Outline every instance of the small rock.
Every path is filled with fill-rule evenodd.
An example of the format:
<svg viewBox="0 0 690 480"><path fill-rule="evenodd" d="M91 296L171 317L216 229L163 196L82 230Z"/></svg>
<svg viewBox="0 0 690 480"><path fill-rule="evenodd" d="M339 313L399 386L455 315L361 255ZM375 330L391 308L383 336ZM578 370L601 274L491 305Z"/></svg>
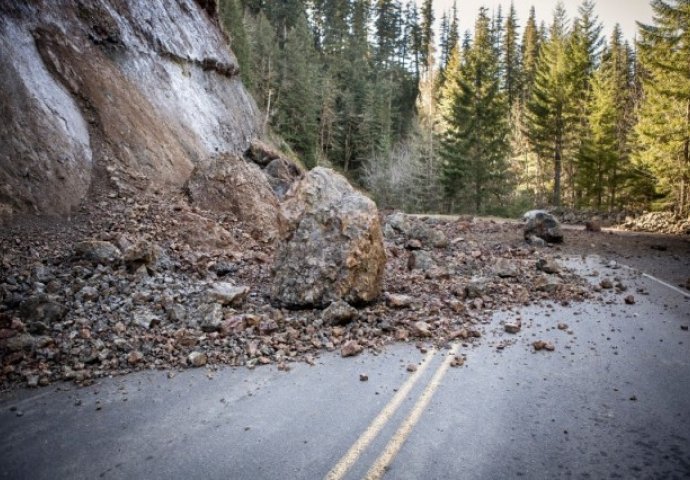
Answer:
<svg viewBox="0 0 690 480"><path fill-rule="evenodd" d="M688 325L682 325L680 326L681 330L688 331L689 327Z"/></svg>
<svg viewBox="0 0 690 480"><path fill-rule="evenodd" d="M389 307L394 308L406 308L410 307L413 301L412 297L408 295L400 294L386 294L386 302Z"/></svg>
<svg viewBox="0 0 690 480"><path fill-rule="evenodd" d="M501 278L513 278L519 276L519 271L516 265L512 261L503 258L499 258L495 264L493 270L496 275Z"/></svg>
<svg viewBox="0 0 690 480"><path fill-rule="evenodd" d="M202 352L194 351L188 355L187 360L190 365L194 367L201 367L207 364L208 358L206 354Z"/></svg>
<svg viewBox="0 0 690 480"><path fill-rule="evenodd" d="M557 328L560 330L567 330L568 326L566 323L558 323Z"/></svg>
<svg viewBox="0 0 690 480"><path fill-rule="evenodd" d="M635 304L636 302L635 297L632 295L627 295L624 300L626 304L631 305Z"/></svg>
<svg viewBox="0 0 690 480"><path fill-rule="evenodd" d="M612 281L608 278L604 278L600 283L599 286L604 289L612 289L613 287L614 286Z"/></svg>
<svg viewBox="0 0 690 480"><path fill-rule="evenodd" d="M223 313L221 305L217 303L207 304L200 307L200 311L202 318L199 326L203 332L214 332L221 329L223 322Z"/></svg>
<svg viewBox="0 0 690 480"><path fill-rule="evenodd" d="M585 230L591 232L601 232L601 228L602 229L600 220L597 218L593 218L585 223Z"/></svg>
<svg viewBox="0 0 690 480"><path fill-rule="evenodd" d="M521 329L521 324L520 320L515 322L505 323L504 326L504 330L508 333L514 334L518 333Z"/></svg>
<svg viewBox="0 0 690 480"><path fill-rule="evenodd" d="M426 271L431 269L436 265L430 253L426 251L422 250L417 250L415 251L411 251L408 260L408 270L417 270Z"/></svg>
<svg viewBox="0 0 690 480"><path fill-rule="evenodd" d="M362 372L359 376L359 380L363 382L368 381L369 379L368 375L363 373Z"/></svg>
<svg viewBox="0 0 690 480"><path fill-rule="evenodd" d="M129 353L127 357L127 362L131 365L136 365L142 361L144 357L143 353L139 351L134 351L130 353Z"/></svg>
<svg viewBox="0 0 690 480"><path fill-rule="evenodd" d="M106 241L90 240L78 243L75 247L75 255L86 260L96 263L106 264L115 262L120 260L122 256L121 252L116 246L109 242Z"/></svg>
<svg viewBox="0 0 690 480"><path fill-rule="evenodd" d="M344 301L340 300L330 304L322 313L321 317L325 325L344 325L352 321L357 318L359 314L358 310Z"/></svg>
<svg viewBox="0 0 690 480"><path fill-rule="evenodd" d="M408 372L412 373L417 371L417 365L413 364L408 364L406 368L407 372Z"/></svg>
<svg viewBox="0 0 690 480"><path fill-rule="evenodd" d="M242 303L250 291L249 287L243 286L234 286L233 284L225 282L219 282L214 284L208 294L210 299L224 305L238 305Z"/></svg>
<svg viewBox="0 0 690 480"><path fill-rule="evenodd" d="M411 239L406 243L405 248L408 250L418 250L422 249L422 243L417 239Z"/></svg>
<svg viewBox="0 0 690 480"><path fill-rule="evenodd" d="M458 356L456 355L451 361L450 366L454 368L460 367L464 365L465 364L465 360L462 356Z"/></svg>
<svg viewBox="0 0 690 480"><path fill-rule="evenodd" d="M422 321L416 321L412 326L412 334L417 337L430 337L431 335L430 325L426 322Z"/></svg>
<svg viewBox="0 0 690 480"><path fill-rule="evenodd" d="M554 351L555 347L553 343L541 340L538 340L534 342L533 341L532 345L535 351L545 350L550 351Z"/></svg>
<svg viewBox="0 0 690 480"><path fill-rule="evenodd" d="M561 268L559 264L554 260L549 258L547 259L541 258L537 260L536 266L537 270L541 271L548 274L556 274L560 272Z"/></svg>
<svg viewBox="0 0 690 480"><path fill-rule="evenodd" d="M525 238L526 242L530 245L536 247L542 248L547 246L547 242L541 238L540 238L535 235L529 235L525 236Z"/></svg>
<svg viewBox="0 0 690 480"><path fill-rule="evenodd" d="M165 256L161 247L154 243L143 240L141 240L127 248L123 255L123 259L127 267L130 272L136 272L143 266L152 271L157 269L165 264Z"/></svg>
<svg viewBox="0 0 690 480"><path fill-rule="evenodd" d="M341 357L349 357L358 355L364 349L354 340L349 340L341 347Z"/></svg>
<svg viewBox="0 0 690 480"><path fill-rule="evenodd" d="M132 323L136 325L140 326L146 329L149 329L155 325L159 324L160 320L157 315L147 310L136 310L132 315Z"/></svg>
<svg viewBox="0 0 690 480"><path fill-rule="evenodd" d="M66 314L67 310L63 305L53 300L50 296L43 294L39 294L28 299L22 303L19 309L19 314L25 321L29 332L35 334L40 334L48 330L52 324L61 321Z"/></svg>

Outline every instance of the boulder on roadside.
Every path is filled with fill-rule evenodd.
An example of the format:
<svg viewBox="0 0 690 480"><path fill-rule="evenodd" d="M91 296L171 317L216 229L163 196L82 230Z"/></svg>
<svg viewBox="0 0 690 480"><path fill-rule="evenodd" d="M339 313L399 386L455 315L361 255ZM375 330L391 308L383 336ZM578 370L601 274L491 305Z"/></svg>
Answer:
<svg viewBox="0 0 690 480"><path fill-rule="evenodd" d="M559 222L554 216L544 211L537 210L528 212L523 217L526 221L524 229L524 238L529 241L533 235L550 243L561 243L563 240L563 233Z"/></svg>
<svg viewBox="0 0 690 480"><path fill-rule="evenodd" d="M340 300L356 305L373 301L378 297L381 291L386 258L378 213L374 202L355 190L344 177L326 168L317 167L304 176L289 192L283 205L283 214L287 221L287 233L279 246L273 270L272 298L274 303L291 308L323 307Z"/></svg>

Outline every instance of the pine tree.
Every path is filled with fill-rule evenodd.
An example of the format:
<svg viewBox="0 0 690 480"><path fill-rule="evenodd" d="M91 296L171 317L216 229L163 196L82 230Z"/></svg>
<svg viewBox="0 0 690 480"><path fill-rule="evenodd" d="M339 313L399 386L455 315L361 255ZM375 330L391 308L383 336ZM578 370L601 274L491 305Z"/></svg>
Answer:
<svg viewBox="0 0 690 480"><path fill-rule="evenodd" d="M490 198L500 198L506 187L507 159L509 146L508 139L507 110L504 94L501 90L498 66L498 53L495 48L494 37L491 27L491 21L485 8L481 8L475 26L475 36L459 68L448 72L448 83L442 101L446 115L444 119L445 129L442 135L441 154L444 159L443 176L447 195L453 199L469 198L475 212L484 212Z"/></svg>
<svg viewBox="0 0 690 480"><path fill-rule="evenodd" d="M509 12L506 18L504 29L502 58L504 78L504 89L507 96L508 106L510 110L519 97L520 87L520 47L518 41L518 31L517 14L513 3L511 2Z"/></svg>
<svg viewBox="0 0 690 480"><path fill-rule="evenodd" d="M522 60L522 74L520 79L522 99L524 104L530 98L532 86L534 81L539 53L540 43L539 31L536 22L536 15L534 7L531 7L529 17L523 33L520 55Z"/></svg>
<svg viewBox="0 0 690 480"><path fill-rule="evenodd" d="M434 44L434 40L433 25L435 20L433 10L433 0L424 0L421 13L420 36L420 57L421 64L424 69L430 69L434 63L434 53L435 49Z"/></svg>
<svg viewBox="0 0 690 480"><path fill-rule="evenodd" d="M394 61L398 39L401 34L400 29L400 16L399 5L392 0L377 0L375 10L376 16L375 23L376 53L377 63L381 69L385 69L390 68Z"/></svg>
<svg viewBox="0 0 690 480"><path fill-rule="evenodd" d="M276 107L277 113L274 123L277 130L296 152L300 154L306 166L311 167L316 165L316 156L318 141L318 119L320 100L316 94L319 90L319 74L316 53L310 28L307 22L306 16L302 16L288 34L285 42L285 52L281 75L281 95L278 99Z"/></svg>
<svg viewBox="0 0 690 480"><path fill-rule="evenodd" d="M273 115L276 99L279 95L279 74L281 54L279 50L274 28L262 11L255 17L250 18L247 23L247 28L249 35L250 54L253 83L252 91L259 106L264 113L264 129L268 126Z"/></svg>
<svg viewBox="0 0 690 480"><path fill-rule="evenodd" d="M555 10L548 40L541 46L536 68L531 97L527 105L526 123L528 139L533 150L542 158L550 158L553 164L552 204L557 206L561 204L561 188L563 157L570 147L569 133L574 125L575 111L572 78L566 53L567 32L566 27L566 14L563 4L559 2Z"/></svg>
<svg viewBox="0 0 690 480"><path fill-rule="evenodd" d="M243 20L243 8L241 4L238 0L221 0L219 5L220 19L223 26L228 33L230 38L230 46L237 59L243 81L247 86L251 88L252 82L252 71L250 63L250 50Z"/></svg>
<svg viewBox="0 0 690 480"><path fill-rule="evenodd" d="M590 115L588 99L591 94L591 79L599 61L601 46L603 41L601 36L602 26L594 12L595 5L593 0L584 0L579 8L579 15L575 20L567 44L567 56L573 90L577 120L573 137L575 141L573 148L577 151L576 155L566 155L565 172L566 193L571 205L581 202L583 193L577 182L579 165L587 160L586 147L582 141L588 136L589 128L587 122Z"/></svg>
<svg viewBox="0 0 690 480"><path fill-rule="evenodd" d="M636 129L640 149L637 159L639 165L650 170L657 179L659 192L669 198L677 212L683 215L690 213L690 0L652 0L652 7L655 13L653 25L640 25L641 35L639 54L646 73L643 77L644 100L639 112L639 122Z"/></svg>

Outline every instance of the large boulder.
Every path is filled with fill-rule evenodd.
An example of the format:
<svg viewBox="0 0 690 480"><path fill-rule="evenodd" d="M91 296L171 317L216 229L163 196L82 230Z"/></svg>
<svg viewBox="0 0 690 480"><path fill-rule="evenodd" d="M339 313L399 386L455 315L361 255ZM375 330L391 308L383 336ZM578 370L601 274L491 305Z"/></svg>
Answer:
<svg viewBox="0 0 690 480"><path fill-rule="evenodd" d="M280 229L280 220L278 200L266 178L255 164L247 162L237 155L223 155L213 159L209 164L197 166L187 184L187 191L193 203L202 208L210 210L231 212L238 219L250 226L256 239L269 240L276 238Z"/></svg>
<svg viewBox="0 0 690 480"><path fill-rule="evenodd" d="M524 229L524 237L527 241L535 237L540 238L547 242L554 243L559 243L563 241L563 233L559 222L554 216L544 211L536 210L525 213L524 218L526 222Z"/></svg>
<svg viewBox="0 0 690 480"><path fill-rule="evenodd" d="M374 202L352 188L345 178L329 169L318 167L304 176L289 192L283 205L283 214L287 222L287 232L278 249L274 266L272 297L275 303L291 308L312 307L324 307L341 299L354 305L373 301L380 295L385 265L385 253L377 209Z"/></svg>

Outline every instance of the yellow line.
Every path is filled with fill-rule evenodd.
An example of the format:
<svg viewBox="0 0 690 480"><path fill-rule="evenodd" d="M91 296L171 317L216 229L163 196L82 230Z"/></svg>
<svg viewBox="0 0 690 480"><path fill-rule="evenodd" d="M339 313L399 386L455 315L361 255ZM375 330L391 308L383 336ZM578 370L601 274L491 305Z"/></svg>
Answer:
<svg viewBox="0 0 690 480"><path fill-rule="evenodd" d="M437 350L431 348L424 358L422 363L415 373L411 375L390 401L383 409L347 452L325 477L325 480L339 480L343 478L348 471L361 455L366 448L375 438L384 426L396 411L429 364L431 359Z"/></svg>
<svg viewBox="0 0 690 480"><path fill-rule="evenodd" d="M378 458L365 477L366 480L377 480L381 479L390 464L399 451L423 413L430 401L447 371L454 356L457 353L458 345L456 344L449 355L435 373L428 385L424 390L408 416L404 421L388 443L384 451Z"/></svg>

